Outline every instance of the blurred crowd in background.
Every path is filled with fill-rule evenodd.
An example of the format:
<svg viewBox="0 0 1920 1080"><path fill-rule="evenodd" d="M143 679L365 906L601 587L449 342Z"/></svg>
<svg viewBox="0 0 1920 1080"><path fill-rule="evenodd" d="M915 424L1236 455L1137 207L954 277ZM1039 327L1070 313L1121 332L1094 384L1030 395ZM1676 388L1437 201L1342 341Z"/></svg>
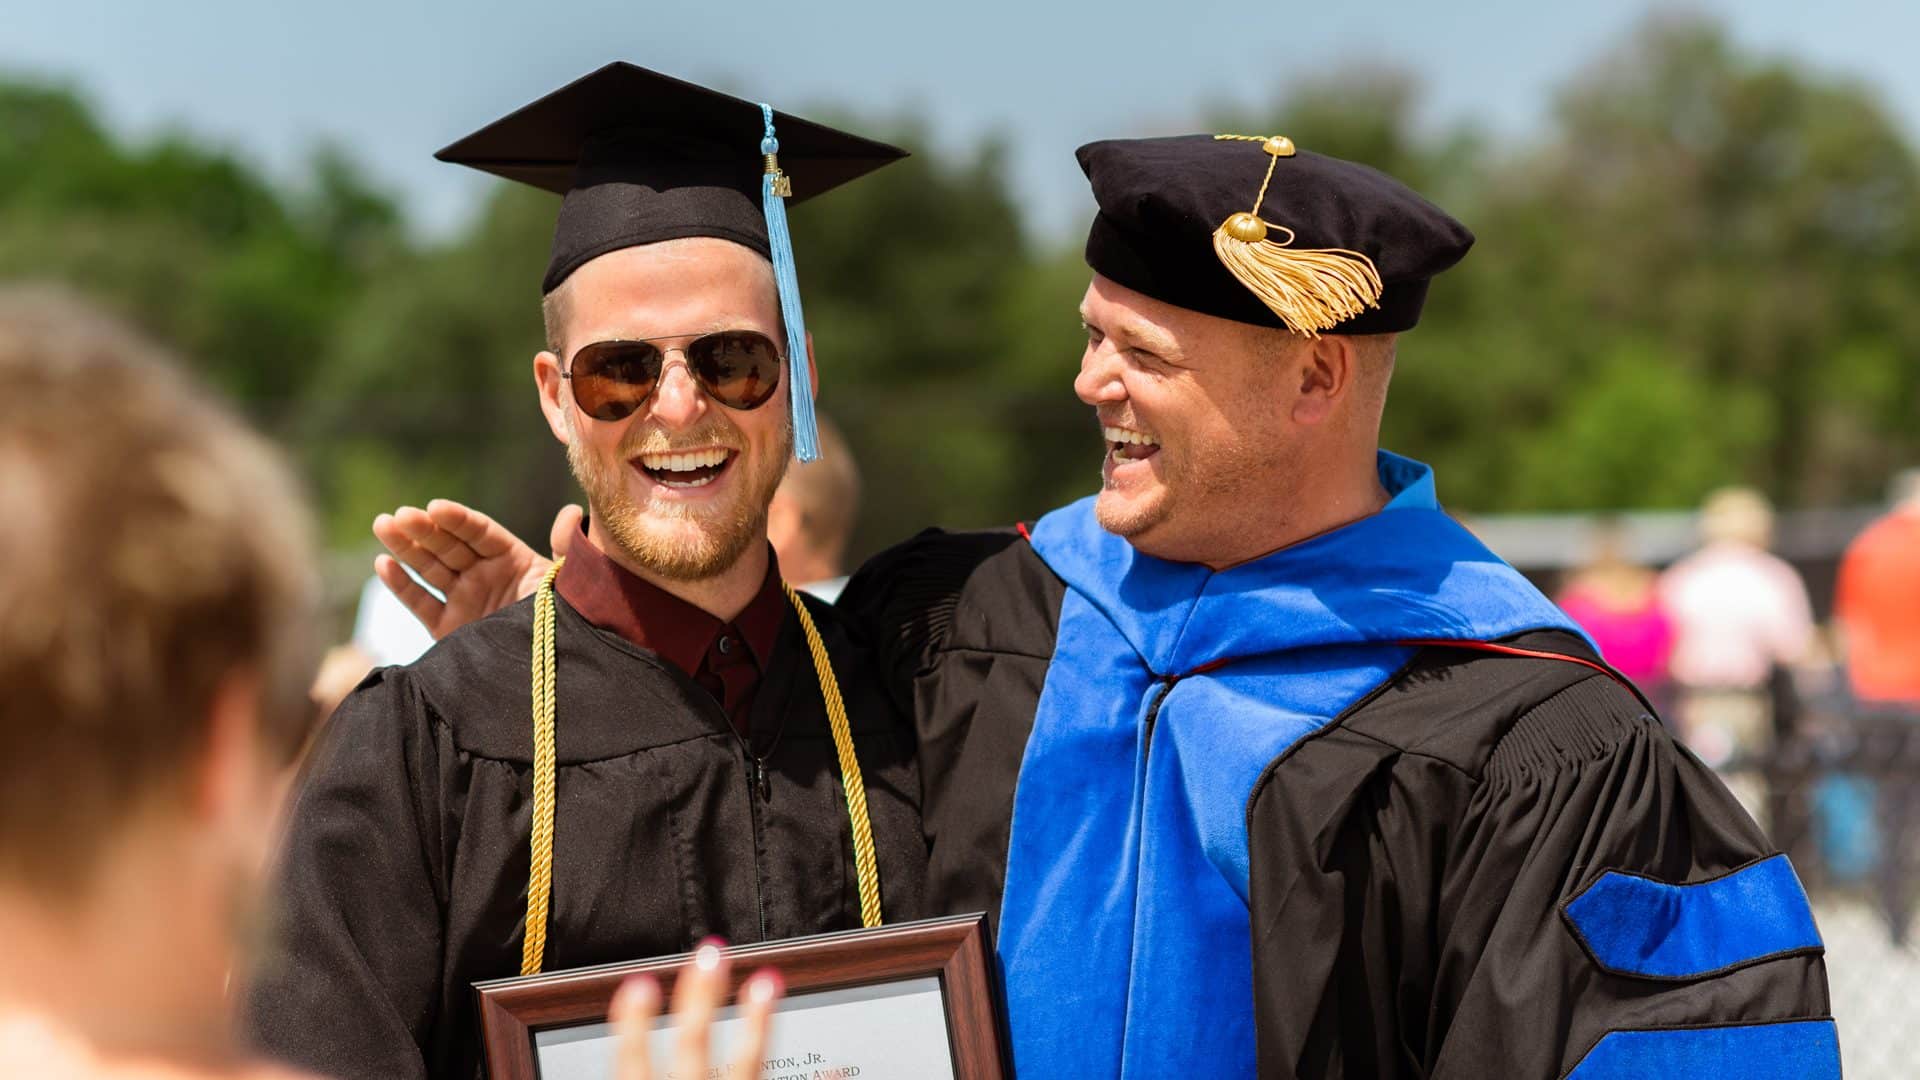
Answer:
<svg viewBox="0 0 1920 1080"><path fill-rule="evenodd" d="M1395 70L1325 61L1264 110L1222 109L1189 118L1183 128L1290 134L1300 145L1380 166L1471 223L1480 243L1434 294L1420 330L1404 338L1383 443L1436 466L1444 502L1557 597L1702 758L1721 771L1816 893L1851 1076L1908 1075L1920 1044L1901 1016L1920 983L1913 922L1920 843L1920 451L1920 152L1869 86L1742 50L1711 19L1657 17L1566 78L1547 126L1516 141L1416 123L1419 81ZM466 227L429 242L344 150L321 150L297 182L273 179L186 133L133 143L111 135L76 89L0 75L0 282L63 281L176 349L297 456L322 513L331 640L346 641L323 680L342 694L369 665L408 660L428 640L368 574L374 514L439 495L476 504L535 542L569 489L565 464L529 394L530 359L542 343L537 282L557 203L504 184ZM944 152L912 118L859 116L860 126L917 154L847 192L812 201L792 220L825 392L857 472L797 474L782 566L826 585L863 557L929 523L967 527L1025 520L1094 489L1099 453L1094 427L1068 386L1084 339L1072 313L1088 277L1075 243L1048 243L1026 227L997 143Z"/></svg>
<svg viewBox="0 0 1920 1080"><path fill-rule="evenodd" d="M1638 684L1698 757L1724 774L1750 810L1795 857L1804 874L1821 886L1874 885L1890 939L1902 944L1911 931L1910 869L1904 852L1919 823L1905 791L1920 772L1920 558L1920 469L1896 476L1886 511L1845 543L1825 589L1832 598L1828 618L1818 617L1802 568L1775 552L1775 512L1764 495L1745 487L1713 492L1697 515L1698 546L1661 569L1636 560L1633 532L1618 518L1597 521L1585 562L1564 573L1555 599L1585 628L1606 657Z"/></svg>
<svg viewBox="0 0 1920 1080"><path fill-rule="evenodd" d="M1793 863L1809 890L1828 950L1835 1016L1852 1020L1844 1053L1850 1076L1910 1076L1920 1049L1900 1018L1920 983L1915 917L1920 891L1920 468L1894 476L1883 504L1847 510L1801 511L1790 544L1767 496L1747 486L1713 491L1695 515L1601 515L1577 520L1588 534L1574 544L1538 517L1478 522L1495 546L1527 549L1537 576L1559 584L1554 598L1585 627L1607 658L1635 680L1693 752L1715 769ZM1676 558L1673 538L1680 531L1693 536Z"/></svg>

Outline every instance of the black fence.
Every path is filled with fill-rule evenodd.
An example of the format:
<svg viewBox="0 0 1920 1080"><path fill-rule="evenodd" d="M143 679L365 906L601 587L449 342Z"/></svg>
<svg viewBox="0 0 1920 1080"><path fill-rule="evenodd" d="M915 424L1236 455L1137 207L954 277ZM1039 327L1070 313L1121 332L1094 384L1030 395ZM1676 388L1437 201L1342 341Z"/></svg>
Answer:
<svg viewBox="0 0 1920 1080"><path fill-rule="evenodd" d="M1920 901L1920 708L1883 707L1854 701L1840 685L1797 685L1782 673L1766 693L1750 695L1745 711L1734 697L1700 700L1679 694L1669 710L1685 738L1716 768L1781 850L1787 851L1808 891L1825 944L1834 1015L1839 1023L1845 1072L1850 1079L1920 1077L1920 926L1915 917ZM1712 728L1716 723L1732 727L1733 739Z"/></svg>

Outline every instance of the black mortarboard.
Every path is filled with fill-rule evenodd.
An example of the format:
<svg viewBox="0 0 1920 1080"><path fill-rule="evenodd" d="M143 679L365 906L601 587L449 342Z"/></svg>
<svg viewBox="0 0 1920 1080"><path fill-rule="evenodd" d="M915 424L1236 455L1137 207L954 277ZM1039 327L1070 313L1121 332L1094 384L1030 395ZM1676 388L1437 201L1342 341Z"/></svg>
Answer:
<svg viewBox="0 0 1920 1080"><path fill-rule="evenodd" d="M1306 333L1372 334L1407 330L1417 322L1430 278L1461 260L1474 240L1467 228L1393 178L1363 165L1299 150L1285 137L1191 136L1095 142L1079 148L1078 158L1100 207L1086 244L1086 262L1098 274L1166 303L1228 319Z"/></svg>
<svg viewBox="0 0 1920 1080"><path fill-rule="evenodd" d="M542 293L550 293L585 262L611 251L679 238L714 237L734 241L771 258L787 337L795 453L803 463L817 458L818 450L805 331L784 207L830 190L907 155L902 149L833 129L627 63L615 61L441 149L435 157L564 195Z"/></svg>
<svg viewBox="0 0 1920 1080"><path fill-rule="evenodd" d="M709 236L732 240L767 255L771 249L762 203L763 106L623 62L615 61L440 149L434 157L564 195L542 292L550 292L583 263L609 251L676 238ZM790 204L820 194L907 155L904 150L775 111L779 165L791 184Z"/></svg>

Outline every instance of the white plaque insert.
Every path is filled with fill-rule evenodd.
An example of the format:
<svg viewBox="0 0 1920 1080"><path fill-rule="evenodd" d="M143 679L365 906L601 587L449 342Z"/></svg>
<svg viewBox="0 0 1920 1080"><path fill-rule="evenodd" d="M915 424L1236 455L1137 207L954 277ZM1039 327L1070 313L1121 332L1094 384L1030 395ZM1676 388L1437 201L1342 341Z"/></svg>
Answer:
<svg viewBox="0 0 1920 1080"><path fill-rule="evenodd" d="M953 1063L939 977L927 976L876 985L791 994L776 1006L760 1080L953 1080ZM535 1056L542 1080L615 1080L613 1069L616 1040L605 1022L535 1031ZM682 1076L668 1069L657 1074L668 1080L727 1080L727 1061L741 1026L740 1008L734 1005L716 1012L711 1047L711 1068L705 1077ZM670 1062L674 1035L667 1017L657 1021L651 1039L655 1063Z"/></svg>

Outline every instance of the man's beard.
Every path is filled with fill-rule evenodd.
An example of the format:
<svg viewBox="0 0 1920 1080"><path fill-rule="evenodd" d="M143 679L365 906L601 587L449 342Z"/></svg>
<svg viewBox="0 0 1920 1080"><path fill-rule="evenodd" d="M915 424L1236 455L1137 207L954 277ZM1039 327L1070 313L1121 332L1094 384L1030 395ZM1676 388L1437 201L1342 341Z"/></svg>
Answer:
<svg viewBox="0 0 1920 1080"><path fill-rule="evenodd" d="M1135 537L1167 519L1176 500L1174 492L1170 489L1162 491L1143 507L1134 503L1120 504L1117 500L1095 499L1095 516L1102 529L1124 539Z"/></svg>
<svg viewBox="0 0 1920 1080"><path fill-rule="evenodd" d="M1104 476L1102 497L1096 498L1094 509L1097 522L1106 531L1125 539L1131 539L1166 521L1177 509L1183 487L1187 481L1185 474L1187 470L1174 462L1174 456L1162 447L1157 466L1162 473L1158 489L1143 499L1137 495L1127 500L1106 497Z"/></svg>
<svg viewBox="0 0 1920 1080"><path fill-rule="evenodd" d="M577 435L568 442L569 467L588 496L591 512L621 553L637 565L670 580L693 581L712 577L732 567L756 542L764 542L768 505L785 473L792 450L792 426L783 427L779 440L757 461L752 461L740 439L729 438L717 422L672 437L638 427L623 440L611 463L595 459ZM644 507L636 505L627 488L631 460L642 452L662 452L678 446L727 446L738 451L728 468L741 474L729 479L735 489L730 499L718 505L696 506L678 502L661 502Z"/></svg>
<svg viewBox="0 0 1920 1080"><path fill-rule="evenodd" d="M1209 449L1204 464L1196 463L1187 452L1160 452L1162 476L1157 493L1144 500L1137 498L1123 502L1096 497L1095 518L1102 529L1129 541L1177 518L1210 513L1213 509L1247 499L1269 500L1279 496L1278 492L1249 489L1249 478L1260 474L1259 468L1276 450L1262 450L1258 441L1242 437L1220 442Z"/></svg>

